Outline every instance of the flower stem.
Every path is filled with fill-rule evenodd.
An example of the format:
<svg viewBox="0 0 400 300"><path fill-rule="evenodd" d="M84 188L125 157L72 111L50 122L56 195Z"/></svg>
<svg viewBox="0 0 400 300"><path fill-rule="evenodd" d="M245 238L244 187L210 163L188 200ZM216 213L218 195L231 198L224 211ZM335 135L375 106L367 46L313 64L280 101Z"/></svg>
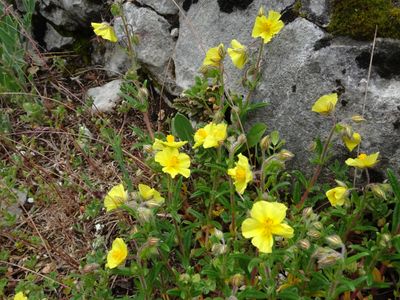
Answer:
<svg viewBox="0 0 400 300"><path fill-rule="evenodd" d="M315 184L317 180L324 165L326 156L328 151L328 148L333 136L336 126L336 118L334 118L334 124L331 129L328 137L326 141L325 142L322 152L319 159L319 164L315 170L313 176L310 181L306 190L303 194L300 201L296 206L297 209L301 209L303 206L305 201L308 197L310 191Z"/></svg>
<svg viewBox="0 0 400 300"><path fill-rule="evenodd" d="M175 220L174 216L172 216L172 220L175 228L176 235L177 237L180 250L181 253L184 258L185 256L185 254L181 232L176 220ZM172 179L169 175L168 178L168 201L167 205L169 209L170 208L173 206L172 203L172 195L173 197L172 188L173 184Z"/></svg>

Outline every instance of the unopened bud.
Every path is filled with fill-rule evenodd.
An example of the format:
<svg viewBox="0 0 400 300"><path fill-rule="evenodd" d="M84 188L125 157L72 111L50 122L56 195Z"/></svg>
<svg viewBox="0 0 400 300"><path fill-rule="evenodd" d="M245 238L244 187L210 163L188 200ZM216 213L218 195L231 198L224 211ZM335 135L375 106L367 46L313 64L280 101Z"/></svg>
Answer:
<svg viewBox="0 0 400 300"><path fill-rule="evenodd" d="M370 184L369 187L374 195L380 198L382 198L386 200L386 194L384 190L383 189L380 184Z"/></svg>
<svg viewBox="0 0 400 300"><path fill-rule="evenodd" d="M214 228L213 235L220 240L222 240L224 237L223 232L220 230L216 228Z"/></svg>
<svg viewBox="0 0 400 300"><path fill-rule="evenodd" d="M294 156L294 154L288 150L284 149L282 150L278 153L278 158L283 161L286 161L292 159Z"/></svg>
<svg viewBox="0 0 400 300"><path fill-rule="evenodd" d="M351 120L356 123L360 123L366 121L366 120L363 116L359 115L355 115L351 117Z"/></svg>
<svg viewBox="0 0 400 300"><path fill-rule="evenodd" d="M152 153L153 151L153 149L151 145L145 145L144 144L143 149L146 153Z"/></svg>
<svg viewBox="0 0 400 300"><path fill-rule="evenodd" d="M138 97L142 102L147 101L147 100L149 96L149 92L147 88L145 87L141 87L140 89L139 87L138 93Z"/></svg>
<svg viewBox="0 0 400 300"><path fill-rule="evenodd" d="M321 255L317 262L319 267L320 268L324 268L333 265L338 261L342 259L342 255L338 252L333 250L325 254Z"/></svg>
<svg viewBox="0 0 400 300"><path fill-rule="evenodd" d="M302 215L304 219L308 219L313 213L313 211L312 207L307 207L303 209Z"/></svg>
<svg viewBox="0 0 400 300"><path fill-rule="evenodd" d="M299 241L298 240L298 244L300 248L304 250L308 250L309 249L311 245L309 241L307 239L303 239Z"/></svg>
<svg viewBox="0 0 400 300"><path fill-rule="evenodd" d="M159 239L155 237L149 237L147 241L147 244L150 246L157 246L159 241Z"/></svg>
<svg viewBox="0 0 400 300"><path fill-rule="evenodd" d="M323 226L321 222L313 222L312 225L315 229L320 230L324 229L323 228Z"/></svg>
<svg viewBox="0 0 400 300"><path fill-rule="evenodd" d="M227 246L223 244L215 243L217 244L213 244L211 250L214 255L220 255L225 254L227 250Z"/></svg>
<svg viewBox="0 0 400 300"><path fill-rule="evenodd" d="M383 248L387 248L391 247L391 235L387 233L380 235L379 245L383 247Z"/></svg>
<svg viewBox="0 0 400 300"><path fill-rule="evenodd" d="M179 281L180 281L186 284L189 283L190 279L190 275L186 273L182 274L179 276Z"/></svg>
<svg viewBox="0 0 400 300"><path fill-rule="evenodd" d="M236 274L234 275L230 278L230 282L232 285L237 287L242 285L244 282L244 276L241 274Z"/></svg>
<svg viewBox="0 0 400 300"><path fill-rule="evenodd" d="M308 231L307 234L310 237L314 239L319 239L321 237L321 233L319 231L312 229Z"/></svg>
<svg viewBox="0 0 400 300"><path fill-rule="evenodd" d="M260 143L260 147L263 151L267 151L269 149L271 142L270 136L268 135L266 136L265 136L261 139Z"/></svg>
<svg viewBox="0 0 400 300"><path fill-rule="evenodd" d="M145 207L140 206L142 207L138 207L137 211L138 213L138 218L139 222L144 223L150 221L153 216L152 210L149 209Z"/></svg>
<svg viewBox="0 0 400 300"><path fill-rule="evenodd" d="M246 136L243 134L241 134L238 136L237 143L241 145L242 143L243 145L246 141Z"/></svg>
<svg viewBox="0 0 400 300"><path fill-rule="evenodd" d="M335 182L336 182L338 186L343 187L347 189L348 188L346 184L343 182L339 180L335 180Z"/></svg>
<svg viewBox="0 0 400 300"><path fill-rule="evenodd" d="M225 57L226 53L226 52L223 44L221 44L223 43L219 44L218 49L218 53L221 58L222 61L224 57Z"/></svg>
<svg viewBox="0 0 400 300"><path fill-rule="evenodd" d="M334 248L342 247L343 245L343 243L341 239L338 235L333 235L326 237L326 240L329 245Z"/></svg>
<svg viewBox="0 0 400 300"><path fill-rule="evenodd" d="M261 6L258 11L258 16L260 17L264 15L264 10L263 6Z"/></svg>

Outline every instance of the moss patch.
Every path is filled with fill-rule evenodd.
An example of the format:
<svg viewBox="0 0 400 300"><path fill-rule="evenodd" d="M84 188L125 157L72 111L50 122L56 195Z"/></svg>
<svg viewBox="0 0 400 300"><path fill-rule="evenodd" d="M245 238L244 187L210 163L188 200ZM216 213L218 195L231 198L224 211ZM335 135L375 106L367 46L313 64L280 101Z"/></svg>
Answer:
<svg viewBox="0 0 400 300"><path fill-rule="evenodd" d="M374 36L375 26L378 26L378 36L383 37L400 39L400 8L396 1L386 0L335 0L333 4L333 8L330 25L329 24L328 30L335 35L345 35L360 40L372 40Z"/></svg>

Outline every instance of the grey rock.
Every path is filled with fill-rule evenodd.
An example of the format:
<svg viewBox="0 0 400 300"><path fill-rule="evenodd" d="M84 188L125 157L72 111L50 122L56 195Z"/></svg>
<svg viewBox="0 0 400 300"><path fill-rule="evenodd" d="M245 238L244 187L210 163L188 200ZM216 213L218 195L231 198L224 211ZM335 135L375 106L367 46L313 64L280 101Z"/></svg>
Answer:
<svg viewBox="0 0 400 300"><path fill-rule="evenodd" d="M138 61L143 67L151 73L160 85L164 85L171 92L173 89L174 84L173 63L171 58L174 50L175 42L169 31L170 25L167 20L149 8L138 7L131 3L125 3L124 8L127 21L132 32L139 37L139 43L135 48ZM122 22L120 18L116 18L114 27L120 40L123 40L125 35L122 26ZM121 68L117 67L118 64L113 61L108 64L113 65L120 70L124 68L128 70L129 66L125 63ZM124 61L119 55L111 55L115 60ZM116 51L120 51L115 47Z"/></svg>
<svg viewBox="0 0 400 300"><path fill-rule="evenodd" d="M74 38L72 37L65 37L58 33L54 27L49 24L47 24L47 29L45 33L44 40L46 44L46 49L50 51L59 50L69 45L70 45L74 42Z"/></svg>
<svg viewBox="0 0 400 300"><path fill-rule="evenodd" d="M54 25L63 27L65 30L72 31L76 30L80 27L85 27L90 26L90 21L94 19L94 18L98 19L98 15L101 10L103 6L101 3L95 3L91 1L85 0L39 0L39 10L40 14L48 20Z"/></svg>
<svg viewBox="0 0 400 300"><path fill-rule="evenodd" d="M138 1L141 5L145 5L150 7L156 11L158 13L162 15L172 15L177 14L179 10L177 6L178 5L180 5L181 0L142 0L138 0ZM177 3L175 5L174 1Z"/></svg>
<svg viewBox="0 0 400 300"><path fill-rule="evenodd" d="M195 76L199 75L198 70L201 65L207 50L222 43L228 48L232 39L236 39L243 44L249 44L254 41L251 34L255 18L260 7L262 4L266 12L272 9L280 12L285 8L291 5L294 1L290 0L284 0L280 1L276 0L266 2L261 0L256 0L251 3L246 10L236 10L231 13L225 13L220 11L217 1L213 0L204 0L191 5L189 10L186 15L180 14L180 24L179 35L174 56L176 75L176 83L180 88L185 89L191 85ZM228 58L225 65L226 73L231 76L227 81L236 84L239 79L241 72L234 68Z"/></svg>
<svg viewBox="0 0 400 300"><path fill-rule="evenodd" d="M20 207L21 206L25 204L27 200L27 192L14 189L12 189L13 194L15 195L16 201L0 201L0 210L5 210L9 213L17 217L17 218L22 215L23 211ZM3 218L3 214L0 214L0 220Z"/></svg>
<svg viewBox="0 0 400 300"><path fill-rule="evenodd" d="M312 112L311 107L320 96L334 92L342 94L336 108L338 119L351 125L363 138L361 150L370 153L377 151L381 152L382 168L391 164L396 168L400 168L400 157L395 155L398 150L400 142L400 127L395 125L400 123L400 89L399 72L396 76L395 64L392 66L394 75L387 76L390 70L381 71L381 64L391 65L387 54L400 53L400 41L379 40L375 54L381 61L373 70L370 82L365 109L365 118L369 121L360 125L349 122L352 115L362 113L365 85L368 70L365 60L369 60L370 44L337 37L323 48L313 46L319 44L319 40L327 38L323 31L311 23L300 18L284 28L278 38L267 47L268 63L264 69L263 78L259 87L257 99L266 99L270 104L267 108L259 111L253 116L253 121L260 121L266 123L270 130L278 130L287 142L287 148L295 153L294 167L305 169L308 165L309 146L317 135L325 139L332 124L330 120ZM337 157L343 160L350 155L340 140L336 140ZM383 72L387 78L382 78L377 72Z"/></svg>
<svg viewBox="0 0 400 300"><path fill-rule="evenodd" d="M114 80L104 85L99 87L91 88L87 91L87 97L93 99L93 103L92 110L95 112L112 112L114 108L121 98L118 94L120 92L120 88L123 80Z"/></svg>
<svg viewBox="0 0 400 300"><path fill-rule="evenodd" d="M313 22L320 26L325 27L329 24L330 20L330 16L332 8L332 0L301 0L301 6L300 13Z"/></svg>

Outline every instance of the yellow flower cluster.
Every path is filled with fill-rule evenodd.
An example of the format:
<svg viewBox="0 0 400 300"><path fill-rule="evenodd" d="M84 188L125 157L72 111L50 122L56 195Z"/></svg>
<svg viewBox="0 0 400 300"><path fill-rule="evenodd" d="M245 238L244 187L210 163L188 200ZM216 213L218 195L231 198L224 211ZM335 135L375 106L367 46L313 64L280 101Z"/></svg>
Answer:
<svg viewBox="0 0 400 300"><path fill-rule="evenodd" d="M260 9L260 13L256 18L252 33L252 37L255 38L261 37L265 43L270 42L275 35L279 33L284 26L284 23L280 19L282 15L278 12L270 10L267 18L263 13L263 9ZM230 41L232 48L228 48L227 52L231 59L234 66L239 69L243 69L248 60L248 53L247 46L242 45L238 40L234 39ZM203 61L203 66L219 68L221 65L226 53L224 46L221 42L217 47L213 47L208 50Z"/></svg>

